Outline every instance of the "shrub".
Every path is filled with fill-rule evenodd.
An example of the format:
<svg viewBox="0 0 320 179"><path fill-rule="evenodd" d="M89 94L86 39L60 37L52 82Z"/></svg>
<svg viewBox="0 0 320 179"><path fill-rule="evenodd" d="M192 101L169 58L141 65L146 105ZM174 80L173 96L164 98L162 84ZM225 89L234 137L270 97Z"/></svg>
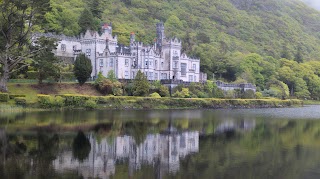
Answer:
<svg viewBox="0 0 320 179"><path fill-rule="evenodd" d="M0 102L8 102L9 98L9 94L7 93L0 93Z"/></svg>
<svg viewBox="0 0 320 179"><path fill-rule="evenodd" d="M38 79L39 73L36 71L28 71L27 74L27 79Z"/></svg>
<svg viewBox="0 0 320 179"><path fill-rule="evenodd" d="M105 78L100 71L97 78L95 81L95 85L98 91L105 95L111 94L116 96L120 96L123 94L122 85L121 83L117 81L112 70L108 72L108 78Z"/></svg>
<svg viewBox="0 0 320 179"><path fill-rule="evenodd" d="M54 99L53 105L55 106L53 107L59 107L60 108L65 106L65 99L64 98L60 96L56 96Z"/></svg>
<svg viewBox="0 0 320 179"><path fill-rule="evenodd" d="M255 96L257 100L258 99L262 99L263 97L262 93L260 92L256 92Z"/></svg>
<svg viewBox="0 0 320 179"><path fill-rule="evenodd" d="M169 97L170 95L168 87L164 85L161 85L159 89L159 95L162 97Z"/></svg>
<svg viewBox="0 0 320 179"><path fill-rule="evenodd" d="M235 91L233 90L228 90L227 92L226 90L225 97L227 99L234 99L235 97Z"/></svg>
<svg viewBox="0 0 320 179"><path fill-rule="evenodd" d="M24 97L15 97L14 99L16 104L18 105L22 105L25 106L26 104L26 98Z"/></svg>
<svg viewBox="0 0 320 179"><path fill-rule="evenodd" d="M64 94L66 95L61 95L65 100L65 104L66 106L83 107L86 101L90 99L92 97L88 96L82 95Z"/></svg>
<svg viewBox="0 0 320 179"><path fill-rule="evenodd" d="M255 92L252 90L247 90L243 92L242 97L244 99L254 99L255 97Z"/></svg>
<svg viewBox="0 0 320 179"><path fill-rule="evenodd" d="M62 72L61 75L61 80L69 81L74 80L75 80L75 77L73 72Z"/></svg>
<svg viewBox="0 0 320 179"><path fill-rule="evenodd" d="M155 92L149 95L151 96L149 97L154 98L161 98L161 96L157 93Z"/></svg>
<svg viewBox="0 0 320 179"><path fill-rule="evenodd" d="M184 98L189 98L191 96L189 92L189 89L187 88L182 88L182 90L180 91L176 91L173 95L173 97Z"/></svg>
<svg viewBox="0 0 320 179"><path fill-rule="evenodd" d="M26 95L18 94L9 94L9 98L12 99L16 98L17 97L26 97Z"/></svg>
<svg viewBox="0 0 320 179"><path fill-rule="evenodd" d="M97 107L97 102L91 99L90 99L86 101L85 100L84 107L87 109L96 109Z"/></svg>
<svg viewBox="0 0 320 179"><path fill-rule="evenodd" d="M52 106L52 100L53 102L52 96L48 95L37 95L38 101L39 106L42 108L51 108Z"/></svg>

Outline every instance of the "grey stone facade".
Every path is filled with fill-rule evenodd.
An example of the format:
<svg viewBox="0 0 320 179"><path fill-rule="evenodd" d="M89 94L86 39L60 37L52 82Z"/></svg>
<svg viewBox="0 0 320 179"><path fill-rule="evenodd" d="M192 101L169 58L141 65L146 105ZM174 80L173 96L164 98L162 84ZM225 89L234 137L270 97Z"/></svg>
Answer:
<svg viewBox="0 0 320 179"><path fill-rule="evenodd" d="M55 54L60 57L75 59L78 54L83 53L91 59L93 70L91 76L95 78L100 71L105 77L111 69L113 70L118 79L134 79L139 70L145 74L149 80L180 80L188 82L197 82L206 81L206 74L200 73L200 59L191 58L181 52L182 47L181 40L174 38L166 38L164 31L164 23L158 23L156 27L157 29L157 38L154 44L148 45L142 43L135 40L135 34L131 32L130 39L130 46L119 45L117 36L112 35L112 24L105 24L102 28L102 34L89 30L79 38L75 38L64 36L58 36L51 34L35 34L36 37L42 35L57 38L59 43Z"/></svg>

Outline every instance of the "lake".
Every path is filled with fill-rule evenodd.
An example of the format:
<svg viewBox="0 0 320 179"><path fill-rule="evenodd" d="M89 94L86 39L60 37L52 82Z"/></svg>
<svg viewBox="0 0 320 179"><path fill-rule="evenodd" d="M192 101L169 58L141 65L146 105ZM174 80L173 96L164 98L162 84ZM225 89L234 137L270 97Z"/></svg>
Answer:
<svg viewBox="0 0 320 179"><path fill-rule="evenodd" d="M152 110L86 111L42 112L18 113L0 113L0 178L135 178L139 179L144 178L184 178L282 178L320 178L320 106L315 105L298 108L264 109L204 110Z"/></svg>

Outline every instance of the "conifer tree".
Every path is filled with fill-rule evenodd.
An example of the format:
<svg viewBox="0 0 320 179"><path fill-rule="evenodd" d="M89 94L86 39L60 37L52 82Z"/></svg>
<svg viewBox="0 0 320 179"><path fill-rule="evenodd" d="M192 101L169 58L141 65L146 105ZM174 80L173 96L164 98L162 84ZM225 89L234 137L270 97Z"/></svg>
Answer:
<svg viewBox="0 0 320 179"><path fill-rule="evenodd" d="M134 80L133 87L133 95L136 96L145 96L149 94L149 91L150 85L148 81L146 76L139 70L137 73L137 74Z"/></svg>
<svg viewBox="0 0 320 179"><path fill-rule="evenodd" d="M80 54L77 58L74 65L74 74L78 81L80 85L82 85L90 78L92 71L92 67L91 60L84 55L85 54Z"/></svg>

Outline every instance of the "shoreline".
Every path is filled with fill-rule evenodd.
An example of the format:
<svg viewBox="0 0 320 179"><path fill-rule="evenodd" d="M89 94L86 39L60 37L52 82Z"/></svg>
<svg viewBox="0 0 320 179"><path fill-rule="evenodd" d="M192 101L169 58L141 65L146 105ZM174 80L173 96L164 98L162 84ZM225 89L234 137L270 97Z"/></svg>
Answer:
<svg viewBox="0 0 320 179"><path fill-rule="evenodd" d="M116 96L94 96L72 95L61 95L57 96L39 95L37 103L28 103L24 105L20 105L9 103L0 103L0 112L18 112L49 111L88 110L154 110L159 109L168 110L191 109L252 109L274 108L297 107L301 107L305 103L301 100L291 99L287 100L273 99L228 99L206 98L152 98L148 97Z"/></svg>

